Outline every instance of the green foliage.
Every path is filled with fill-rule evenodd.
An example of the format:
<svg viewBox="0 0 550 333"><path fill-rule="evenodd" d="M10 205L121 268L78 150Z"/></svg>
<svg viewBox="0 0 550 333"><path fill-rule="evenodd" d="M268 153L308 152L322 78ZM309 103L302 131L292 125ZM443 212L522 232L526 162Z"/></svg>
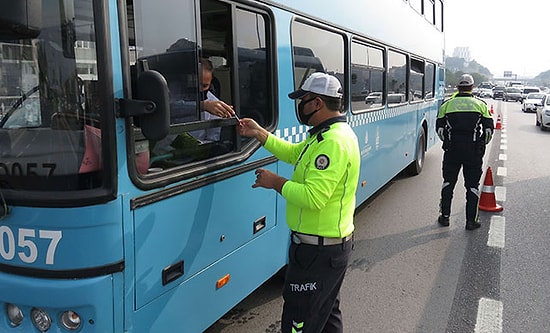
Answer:
<svg viewBox="0 0 550 333"><path fill-rule="evenodd" d="M477 86L481 82L491 81L493 77L492 73L485 67L479 64L474 60L467 62L462 58L458 57L447 57L445 60L445 65L446 69L445 71L446 79L445 77L446 86L455 87L461 75L467 73L472 75ZM528 81L528 85L543 86L550 87L550 70L541 73L534 78Z"/></svg>
<svg viewBox="0 0 550 333"><path fill-rule="evenodd" d="M454 87L458 82L461 76L462 75L466 73L471 74L474 79L475 84L476 86L482 82L486 82L491 80L490 79L489 77L482 74L476 72L454 71L454 72L446 68L445 73L446 77L445 78L446 86L449 87L449 86Z"/></svg>
<svg viewBox="0 0 550 333"><path fill-rule="evenodd" d="M447 57L445 60L445 84L448 88L449 86L454 87L457 83L461 75L466 73L470 74L474 77L474 81L476 85L482 82L489 81L492 76L491 72L485 67L479 64L474 60L467 62L462 58L456 57Z"/></svg>
<svg viewBox="0 0 550 333"><path fill-rule="evenodd" d="M543 72L538 75L532 79L532 84L535 85L541 86L550 87L550 70Z"/></svg>
<svg viewBox="0 0 550 333"><path fill-rule="evenodd" d="M445 71L446 79L445 77L446 86L449 87L449 86L454 87L457 83L461 75L466 73L472 75L476 84L483 82L489 81L492 76L491 72L485 67L479 64L474 60L467 63L463 58L455 57L447 57L445 61L446 70Z"/></svg>

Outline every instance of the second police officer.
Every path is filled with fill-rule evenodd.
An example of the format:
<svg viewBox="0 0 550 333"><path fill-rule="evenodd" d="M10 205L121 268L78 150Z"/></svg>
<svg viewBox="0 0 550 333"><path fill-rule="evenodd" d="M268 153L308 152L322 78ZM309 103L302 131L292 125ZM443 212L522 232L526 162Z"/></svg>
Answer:
<svg viewBox="0 0 550 333"><path fill-rule="evenodd" d="M484 101L472 95L474 80L470 74L463 74L457 85L458 92L441 105L436 122L436 130L439 137L443 142L444 153L442 167L443 184L441 191L439 225L448 227L450 223L451 205L454 190L461 167L463 169L464 183L466 190L466 230L474 230L481 226L478 220L479 184L482 173L482 164L486 146L492 138L494 128L493 119Z"/></svg>

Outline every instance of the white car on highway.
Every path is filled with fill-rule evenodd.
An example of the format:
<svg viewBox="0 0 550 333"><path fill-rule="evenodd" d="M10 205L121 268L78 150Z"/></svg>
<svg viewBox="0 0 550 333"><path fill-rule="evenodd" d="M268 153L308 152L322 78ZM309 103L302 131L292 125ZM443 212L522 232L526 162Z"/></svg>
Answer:
<svg viewBox="0 0 550 333"><path fill-rule="evenodd" d="M540 126L541 130L543 130L550 129L550 95L545 95L544 101L543 102L543 106L539 108L537 108L536 115L536 126Z"/></svg>
<svg viewBox="0 0 550 333"><path fill-rule="evenodd" d="M522 107L522 111L525 112L536 112L537 108L540 108L546 95L543 93L529 93L523 100Z"/></svg>
<svg viewBox="0 0 550 333"><path fill-rule="evenodd" d="M526 98L528 94L533 93L541 93L541 92L540 88L532 86L526 86L521 89L521 101Z"/></svg>
<svg viewBox="0 0 550 333"><path fill-rule="evenodd" d="M484 98L491 98L493 94L493 93L492 89L488 88L479 88L479 97Z"/></svg>

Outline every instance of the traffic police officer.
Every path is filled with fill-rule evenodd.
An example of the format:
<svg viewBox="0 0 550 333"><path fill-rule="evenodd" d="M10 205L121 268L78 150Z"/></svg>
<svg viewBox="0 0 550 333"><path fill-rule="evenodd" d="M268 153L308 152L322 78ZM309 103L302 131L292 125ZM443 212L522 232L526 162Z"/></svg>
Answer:
<svg viewBox="0 0 550 333"><path fill-rule="evenodd" d="M342 316L339 307L339 293L344 277L352 246L353 218L355 207L355 193L357 188L360 165L360 154L357 138L342 113L342 89L337 77L323 73L313 73L306 80L300 89L289 94L290 99L300 99L296 114L300 123L311 126L307 138L299 143L291 143L275 136L261 127L253 119L241 119L240 124L240 135L255 137L272 153L281 160L294 165L294 171L290 180L265 169L257 169L255 187L274 189L286 199L286 219L291 232L291 243L283 293L284 302L282 318L282 332L325 333L343 333Z"/></svg>
<svg viewBox="0 0 550 333"><path fill-rule="evenodd" d="M474 84L474 78L468 74L463 74L457 85L458 92L441 105L436 122L436 130L439 137L443 142L444 155L442 164L443 184L441 192L439 224L443 226L449 226L449 219L454 188L458 178L459 171L463 167L464 184L466 191L466 230L474 230L481 226L478 221L479 183L482 173L482 162L486 144L491 140L494 128L493 120L484 101L473 96L472 92Z"/></svg>

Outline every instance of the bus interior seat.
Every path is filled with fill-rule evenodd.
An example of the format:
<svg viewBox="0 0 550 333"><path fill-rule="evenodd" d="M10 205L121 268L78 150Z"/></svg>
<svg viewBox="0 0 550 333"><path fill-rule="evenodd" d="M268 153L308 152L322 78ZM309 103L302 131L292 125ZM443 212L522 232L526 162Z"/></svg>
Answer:
<svg viewBox="0 0 550 333"><path fill-rule="evenodd" d="M219 79L214 75L212 78L212 79L209 91L215 96L219 99L220 99L221 93L221 85Z"/></svg>
<svg viewBox="0 0 550 333"><path fill-rule="evenodd" d="M231 84L231 78L230 67L222 66L214 69L214 76L217 81L220 88L218 88L218 95L215 94L219 99L232 106L231 88L230 90ZM212 82L214 83L214 78Z"/></svg>

